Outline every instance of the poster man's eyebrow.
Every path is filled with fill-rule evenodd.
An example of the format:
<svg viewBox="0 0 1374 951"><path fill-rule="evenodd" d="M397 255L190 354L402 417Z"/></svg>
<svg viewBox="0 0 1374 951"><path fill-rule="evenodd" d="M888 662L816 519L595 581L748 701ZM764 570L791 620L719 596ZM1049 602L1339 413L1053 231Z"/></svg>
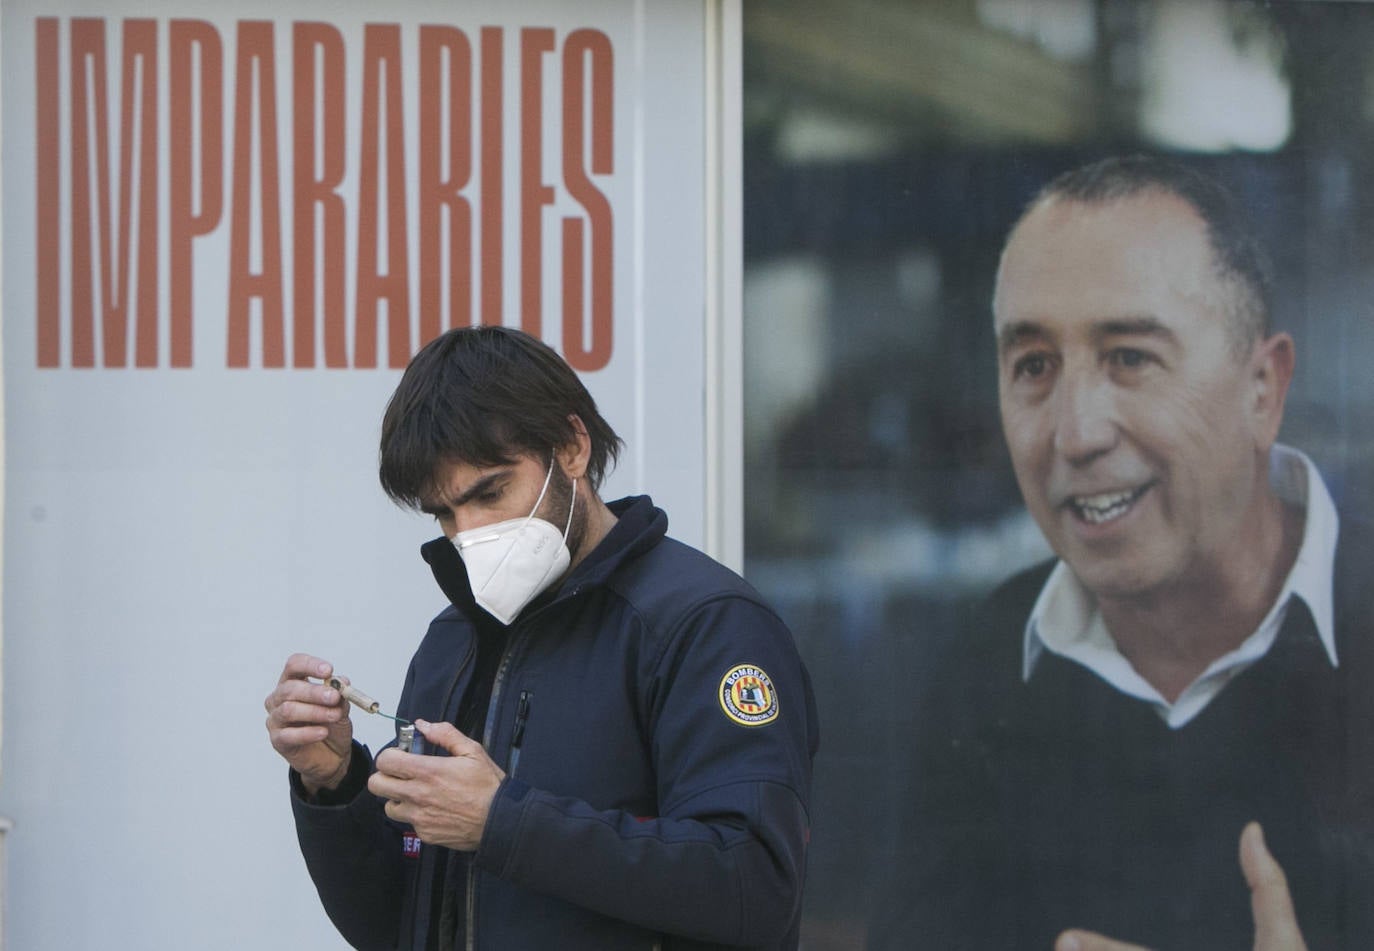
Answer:
<svg viewBox="0 0 1374 951"><path fill-rule="evenodd" d="M1029 340L1043 339L1048 335L1042 326L1032 321L1017 321L1007 325L999 331L997 342L999 352L1004 352L1019 344Z"/></svg>
<svg viewBox="0 0 1374 951"><path fill-rule="evenodd" d="M1094 329L1095 335L1099 337L1114 336L1140 336L1155 337L1175 342L1177 337L1171 329L1156 317L1149 315L1140 315L1135 317L1116 318L1105 320L1096 325Z"/></svg>
<svg viewBox="0 0 1374 951"><path fill-rule="evenodd" d="M1147 314L1103 319L1093 324L1091 329L1092 337L1099 340L1113 336L1138 337L1150 337L1177 343L1177 337L1173 330L1156 317ZM1033 321L1018 321L1007 325L999 331L997 342L999 352L1005 352L1028 341L1047 339L1051 334L1041 325Z"/></svg>

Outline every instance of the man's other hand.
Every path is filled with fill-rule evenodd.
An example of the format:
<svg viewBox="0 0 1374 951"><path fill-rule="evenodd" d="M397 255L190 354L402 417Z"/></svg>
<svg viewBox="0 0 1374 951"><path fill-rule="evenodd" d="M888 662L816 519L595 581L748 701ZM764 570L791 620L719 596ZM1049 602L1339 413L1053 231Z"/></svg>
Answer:
<svg viewBox="0 0 1374 951"><path fill-rule="evenodd" d="M266 698L267 728L272 747L300 774L304 788L312 796L322 788L333 789L348 772L352 745L352 726L348 714L348 705L337 690L324 684L310 682L309 677L324 679L331 676L333 669L329 662L306 654L297 653L288 658L276 687Z"/></svg>
<svg viewBox="0 0 1374 951"><path fill-rule="evenodd" d="M1240 836L1240 864L1251 893L1252 911L1255 927L1254 951L1307 951L1305 942L1300 932L1284 872L1265 845L1262 830L1258 823L1250 822ZM1147 951L1140 946L1116 940L1091 932L1072 930L1059 935L1055 943L1055 951Z"/></svg>
<svg viewBox="0 0 1374 951"><path fill-rule="evenodd" d="M376 759L377 771L369 778L368 787L374 794L387 800L386 813L392 819L409 824L423 843L464 851L475 851L480 842L492 801L506 774L488 757L484 748L448 723L433 724L417 720L415 725L429 742L445 750L449 756L418 755L393 749L383 750Z"/></svg>

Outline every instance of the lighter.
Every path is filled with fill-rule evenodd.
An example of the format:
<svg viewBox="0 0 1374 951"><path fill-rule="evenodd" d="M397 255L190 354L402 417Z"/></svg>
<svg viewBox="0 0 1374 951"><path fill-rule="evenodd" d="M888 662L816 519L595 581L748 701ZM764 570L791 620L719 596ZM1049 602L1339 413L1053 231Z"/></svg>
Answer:
<svg viewBox="0 0 1374 951"><path fill-rule="evenodd" d="M413 724L408 723L403 725L398 724L397 731L397 748L413 754L424 754L424 738Z"/></svg>

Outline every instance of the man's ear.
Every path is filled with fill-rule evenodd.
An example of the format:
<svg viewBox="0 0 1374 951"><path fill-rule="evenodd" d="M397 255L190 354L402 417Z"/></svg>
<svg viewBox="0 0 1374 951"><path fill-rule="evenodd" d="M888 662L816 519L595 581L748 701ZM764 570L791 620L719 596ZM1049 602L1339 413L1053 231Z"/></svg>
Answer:
<svg viewBox="0 0 1374 951"><path fill-rule="evenodd" d="M572 437L556 454L563 472L571 479L581 479L585 475L591 454L590 438L584 423L577 414L569 414L568 419L572 432Z"/></svg>
<svg viewBox="0 0 1374 951"><path fill-rule="evenodd" d="M1288 333L1280 331L1256 343L1251 360L1251 373L1253 399L1251 409L1257 448L1266 452L1277 439L1283 416L1286 397L1294 372L1296 355L1294 341Z"/></svg>

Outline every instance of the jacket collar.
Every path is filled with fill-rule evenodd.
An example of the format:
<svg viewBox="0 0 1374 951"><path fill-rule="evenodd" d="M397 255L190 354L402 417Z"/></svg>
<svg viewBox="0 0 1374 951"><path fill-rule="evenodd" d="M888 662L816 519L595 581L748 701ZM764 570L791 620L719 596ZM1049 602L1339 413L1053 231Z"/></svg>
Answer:
<svg viewBox="0 0 1374 951"><path fill-rule="evenodd" d="M655 506L648 495L626 497L607 504L617 518L615 526L564 581L554 597L605 583L622 564L655 546L666 534L668 522L666 513ZM474 600L465 566L456 549L447 537L441 536L421 545L421 555L430 566L436 581L450 602L461 611L470 616L482 610ZM533 604L549 603L544 597Z"/></svg>

